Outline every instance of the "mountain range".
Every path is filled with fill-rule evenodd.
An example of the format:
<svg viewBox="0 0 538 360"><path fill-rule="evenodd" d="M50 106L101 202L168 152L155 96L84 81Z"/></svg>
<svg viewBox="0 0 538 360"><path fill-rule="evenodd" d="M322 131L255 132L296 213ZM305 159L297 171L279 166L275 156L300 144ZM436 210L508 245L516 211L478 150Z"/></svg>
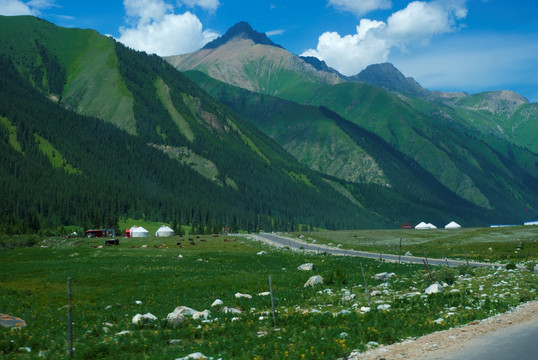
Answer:
<svg viewBox="0 0 538 360"><path fill-rule="evenodd" d="M532 136L538 129L538 104L531 104L521 96L511 91L500 91L469 95L462 93L442 93L426 90L412 78L407 78L389 63L372 65L353 77L345 77L319 60L305 59L294 55L279 47L258 43L243 26L231 28L223 37L229 40L219 46L183 55L168 57L168 61L181 71L199 71L220 82L216 83L199 75L189 75L217 99L227 104L253 122L299 160L313 169L353 182L369 181L391 185L397 180L387 180L378 160L380 154L364 151L360 143L349 141L347 134L334 135L340 128L329 119L320 120L310 115L308 107L325 107L357 126L378 136L391 146L416 162L445 186L463 198L483 208L490 209L510 208L524 217L527 208L533 206L536 190L538 138ZM285 111L277 112L274 104L263 106L269 96L288 101L304 108L293 112ZM246 101L250 96L236 88L251 91L250 97L254 103ZM266 54L271 54L270 62Z"/></svg>
<svg viewBox="0 0 538 360"><path fill-rule="evenodd" d="M3 201L0 205L0 232L18 232L74 224L87 227L113 225L120 216L211 227L229 225L245 229L352 228L398 227L402 222L448 222L452 219L469 226L498 222L518 222L534 211L538 198L538 145L529 133L536 125L536 105L509 91L473 95L432 93L388 64L373 65L356 76L347 78L320 61L293 55L243 22L232 27L225 35L193 53L164 59L133 50L92 30L61 28L36 17L0 17L0 63L3 75L0 81L0 187Z"/></svg>

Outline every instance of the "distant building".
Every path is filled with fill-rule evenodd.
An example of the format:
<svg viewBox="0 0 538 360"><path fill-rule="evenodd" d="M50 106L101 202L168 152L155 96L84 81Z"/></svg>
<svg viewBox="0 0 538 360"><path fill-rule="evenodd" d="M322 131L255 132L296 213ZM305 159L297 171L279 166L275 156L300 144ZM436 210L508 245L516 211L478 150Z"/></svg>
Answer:
<svg viewBox="0 0 538 360"><path fill-rule="evenodd" d="M115 237L116 235L116 229L114 228L107 228L103 229L90 229L85 231L85 237L91 238L102 237Z"/></svg>
<svg viewBox="0 0 538 360"><path fill-rule="evenodd" d="M538 225L538 220L534 220L534 221L525 222L524 225Z"/></svg>

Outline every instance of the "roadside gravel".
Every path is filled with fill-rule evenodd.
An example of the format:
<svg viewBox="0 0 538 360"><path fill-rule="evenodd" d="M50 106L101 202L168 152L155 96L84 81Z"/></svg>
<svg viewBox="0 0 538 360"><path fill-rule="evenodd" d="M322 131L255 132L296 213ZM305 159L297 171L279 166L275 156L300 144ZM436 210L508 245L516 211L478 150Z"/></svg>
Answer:
<svg viewBox="0 0 538 360"><path fill-rule="evenodd" d="M452 354L462 349L479 336L491 333L498 330L515 325L534 322L538 322L538 301L533 301L522 304L509 312L501 314L479 321L474 321L464 326L458 327L443 331L436 332L419 338L376 348L367 351L363 353L352 353L348 360L362 359L373 360L412 359L416 360L442 358L447 355Z"/></svg>

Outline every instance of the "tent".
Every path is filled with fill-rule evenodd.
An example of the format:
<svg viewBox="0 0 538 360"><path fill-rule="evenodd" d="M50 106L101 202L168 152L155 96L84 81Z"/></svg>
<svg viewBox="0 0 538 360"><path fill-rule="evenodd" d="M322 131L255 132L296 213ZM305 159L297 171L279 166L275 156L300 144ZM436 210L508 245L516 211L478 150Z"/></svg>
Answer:
<svg viewBox="0 0 538 360"><path fill-rule="evenodd" d="M133 226L130 230L130 236L133 237L148 237L149 235L149 233L145 228L141 227Z"/></svg>
<svg viewBox="0 0 538 360"><path fill-rule="evenodd" d="M453 221L452 221L444 227L446 228L444 229L457 229L461 228L461 226L455 222Z"/></svg>
<svg viewBox="0 0 538 360"><path fill-rule="evenodd" d="M422 222L415 226L415 229L436 229L438 228L434 225L430 223L429 223Z"/></svg>
<svg viewBox="0 0 538 360"><path fill-rule="evenodd" d="M526 226L533 225L538 225L538 220L536 220L532 221L524 222L525 227Z"/></svg>
<svg viewBox="0 0 538 360"><path fill-rule="evenodd" d="M419 224L415 226L415 229L430 229L429 225L423 222L420 222Z"/></svg>
<svg viewBox="0 0 538 360"><path fill-rule="evenodd" d="M171 236L175 235L175 232L170 227L163 225L156 231L155 236L164 237Z"/></svg>

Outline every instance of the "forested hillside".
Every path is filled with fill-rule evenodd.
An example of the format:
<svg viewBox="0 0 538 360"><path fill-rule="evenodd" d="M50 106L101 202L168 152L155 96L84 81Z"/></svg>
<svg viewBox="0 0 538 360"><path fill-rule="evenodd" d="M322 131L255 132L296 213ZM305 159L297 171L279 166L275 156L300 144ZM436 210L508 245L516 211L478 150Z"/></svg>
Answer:
<svg viewBox="0 0 538 360"><path fill-rule="evenodd" d="M94 49L90 43L96 32L57 28L39 19L23 17L21 21L30 25L21 28L20 50L15 43L3 47L0 111L2 186L1 222L3 231L19 231L73 224L89 227L115 224L119 217L145 218L164 222L177 221L184 224L222 224L247 229L290 229L301 224L327 228L374 227L388 224L386 219L363 208L338 191L318 174L303 166L253 126L215 101L195 84L158 57L132 51L113 41L113 53L106 45L105 50L114 61L107 62L108 71L118 75L122 97L111 97L101 113L94 107L95 118L81 115L68 109L85 111L66 101L65 92L85 69L72 70L82 55L58 50L75 39L87 45L84 52L99 54L102 42ZM131 98L133 122L127 127L117 121L108 109L123 102L125 97ZM94 104L94 99L83 93L80 98ZM96 87L85 74L88 88ZM49 85L64 81L63 94L59 85ZM95 63L87 63L90 72ZM64 40L60 46L56 40Z"/></svg>
<svg viewBox="0 0 538 360"><path fill-rule="evenodd" d="M485 205L465 199L436 177L415 157L400 149L404 145L399 128L389 127L395 137L385 138L350 120L332 102L353 94L357 96L346 109L367 111L369 120L384 113L372 113L381 100L402 111L401 124L408 112L426 122L434 119L416 110L409 110L390 93L367 84L357 85L362 92L343 93L335 90L349 85L310 84L309 90L322 86L324 91L304 100L316 105L310 106L230 87L195 73L189 74L196 83L157 56L134 51L92 30L64 29L34 17L0 17L0 155L0 232L38 231L65 225L88 227L113 226L123 217L189 224L196 228L217 228L222 225L249 230L293 230L301 226L333 229L397 227L403 222L417 223L423 220L440 224L455 220L467 226L487 224L491 221L519 221L521 205L535 202L536 179L529 168L522 167L524 153L515 148L504 148L502 143L480 148L480 157L468 146L468 153L456 148L457 156L475 161L461 171L476 174L473 183L460 182L463 187L485 184ZM432 142L437 130L425 129L422 134ZM288 94L307 96L289 84ZM514 154L520 160L510 160L508 153ZM494 179L485 181L484 173Z"/></svg>

